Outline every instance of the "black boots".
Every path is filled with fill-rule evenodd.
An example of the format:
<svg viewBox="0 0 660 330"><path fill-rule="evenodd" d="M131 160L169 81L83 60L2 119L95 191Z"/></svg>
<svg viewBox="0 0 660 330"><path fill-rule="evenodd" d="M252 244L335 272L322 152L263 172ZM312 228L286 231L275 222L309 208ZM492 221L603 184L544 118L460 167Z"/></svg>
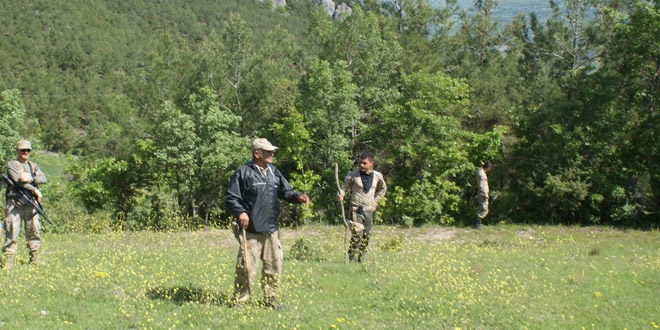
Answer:
<svg viewBox="0 0 660 330"><path fill-rule="evenodd" d="M278 311L283 311L285 308L277 301L275 297L267 297L265 300L265 304L266 306Z"/></svg>

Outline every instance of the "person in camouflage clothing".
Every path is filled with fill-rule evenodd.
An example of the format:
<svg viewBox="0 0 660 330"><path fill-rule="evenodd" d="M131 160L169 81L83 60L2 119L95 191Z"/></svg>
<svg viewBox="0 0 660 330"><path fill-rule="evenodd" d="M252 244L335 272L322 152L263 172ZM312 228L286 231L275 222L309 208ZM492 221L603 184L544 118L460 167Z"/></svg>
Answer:
<svg viewBox="0 0 660 330"><path fill-rule="evenodd" d="M369 244L370 232L372 228L374 215L379 201L386 194L387 188L383 175L379 172L374 170L374 157L369 153L365 153L360 156L359 170L352 171L346 176L343 184L338 194L338 200L343 201L346 192L350 191L351 195L350 204L351 218L354 225L351 226L352 236L348 252L350 261L355 261L362 262Z"/></svg>
<svg viewBox="0 0 660 330"><path fill-rule="evenodd" d="M24 224L27 243L27 247L30 253L30 263L35 264L39 264L39 250L41 241L39 216L32 206L20 203L11 190L8 186L6 198L5 218L4 225L5 238L3 246L3 252L5 257L4 268L9 269L13 267L17 241L19 234L21 222ZM42 198L42 194L38 188L39 184L46 183L46 177L36 164L28 160L31 150L31 143L25 140L21 140L16 144L17 159L7 162L7 176L19 187L34 195L37 202L40 203Z"/></svg>
<svg viewBox="0 0 660 330"><path fill-rule="evenodd" d="M492 166L490 162L482 162L482 166L478 169L476 174L477 184L477 189L478 189L476 198L477 208L477 217L476 221L475 228L481 230L482 228L482 220L485 218L489 211L489 197L490 199L489 190L488 179L486 173L492 169Z"/></svg>

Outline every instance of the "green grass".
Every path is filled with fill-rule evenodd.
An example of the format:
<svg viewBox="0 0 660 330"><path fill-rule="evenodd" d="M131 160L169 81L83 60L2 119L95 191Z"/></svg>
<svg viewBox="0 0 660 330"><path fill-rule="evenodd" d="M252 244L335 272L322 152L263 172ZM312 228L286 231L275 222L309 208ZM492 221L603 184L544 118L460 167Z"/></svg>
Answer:
<svg viewBox="0 0 660 330"><path fill-rule="evenodd" d="M39 167L46 175L47 179L50 180L54 177L61 178L64 174L65 169L71 164L72 160L63 155L59 155L54 153L50 153L41 151L35 151L30 157L30 161L35 162Z"/></svg>
<svg viewBox="0 0 660 330"><path fill-rule="evenodd" d="M285 260L279 299L287 309L279 313L252 304L241 310L232 309L227 302L232 292L234 263L238 246L228 230L175 233L116 233L100 235L46 235L43 239L43 266L26 265L27 253L21 239L19 264L9 271L0 271L0 324L6 328L139 329L193 328L200 329L456 329L654 329L660 322L660 233L594 228L491 226L482 231L441 227L406 228L376 227L367 261L361 264L344 264L342 250L344 231L341 227L309 226L302 229L282 231ZM305 262L287 258L294 243L300 237L310 238L325 255L324 262Z"/></svg>

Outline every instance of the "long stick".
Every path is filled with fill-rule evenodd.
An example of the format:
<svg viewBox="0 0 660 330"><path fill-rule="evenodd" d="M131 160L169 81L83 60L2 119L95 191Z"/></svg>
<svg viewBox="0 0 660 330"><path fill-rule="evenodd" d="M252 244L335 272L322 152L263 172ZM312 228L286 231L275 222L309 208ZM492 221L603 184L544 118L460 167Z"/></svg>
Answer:
<svg viewBox="0 0 660 330"><path fill-rule="evenodd" d="M248 266L249 260L248 262L247 245L246 232L245 228L242 228L243 244L242 243L244 265L247 277L248 293L250 295L251 295L251 291L250 274Z"/></svg>
<svg viewBox="0 0 660 330"><path fill-rule="evenodd" d="M343 244L344 252L344 263L347 263L348 254L347 245L347 240L349 228L348 224L346 220L343 201L339 203L341 204L342 219L344 223L345 227L344 246ZM335 175L338 192L341 190L341 187L339 179L338 170L338 163L335 163Z"/></svg>

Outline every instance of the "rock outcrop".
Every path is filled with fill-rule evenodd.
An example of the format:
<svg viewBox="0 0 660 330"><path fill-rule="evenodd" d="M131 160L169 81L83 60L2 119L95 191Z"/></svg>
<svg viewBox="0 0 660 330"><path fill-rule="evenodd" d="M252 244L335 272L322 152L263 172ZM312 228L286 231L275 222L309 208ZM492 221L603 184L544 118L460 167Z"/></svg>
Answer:
<svg viewBox="0 0 660 330"><path fill-rule="evenodd" d="M323 8L327 15L331 17L336 20L343 15L349 15L352 13L352 9L348 5L343 2L339 2L339 4L335 4L335 2L331 0L315 0L317 6ZM280 7L285 7L287 4L286 0L271 0L273 4L273 9ZM266 0L259 0L263 2Z"/></svg>
<svg viewBox="0 0 660 330"><path fill-rule="evenodd" d="M341 4L335 6L335 8L334 12L332 16L335 20L339 18L340 16L345 15L349 15L352 13L352 9L347 5L343 2L339 3Z"/></svg>
<svg viewBox="0 0 660 330"><path fill-rule="evenodd" d="M277 8L278 7L285 7L287 5L286 0L270 0L272 1L273 9ZM261 2L265 2L265 0L260 0Z"/></svg>
<svg viewBox="0 0 660 330"><path fill-rule="evenodd" d="M335 4L332 0L317 0L317 6L321 7L329 16L333 16L333 13L334 15L336 5Z"/></svg>
<svg viewBox="0 0 660 330"><path fill-rule="evenodd" d="M287 5L286 0L272 0L274 9L276 7L283 7Z"/></svg>
<svg viewBox="0 0 660 330"><path fill-rule="evenodd" d="M336 4L331 0L317 0L317 6L321 7L326 13L334 19L338 19L342 15L347 14L345 15L350 15L352 11L350 7L343 2Z"/></svg>

